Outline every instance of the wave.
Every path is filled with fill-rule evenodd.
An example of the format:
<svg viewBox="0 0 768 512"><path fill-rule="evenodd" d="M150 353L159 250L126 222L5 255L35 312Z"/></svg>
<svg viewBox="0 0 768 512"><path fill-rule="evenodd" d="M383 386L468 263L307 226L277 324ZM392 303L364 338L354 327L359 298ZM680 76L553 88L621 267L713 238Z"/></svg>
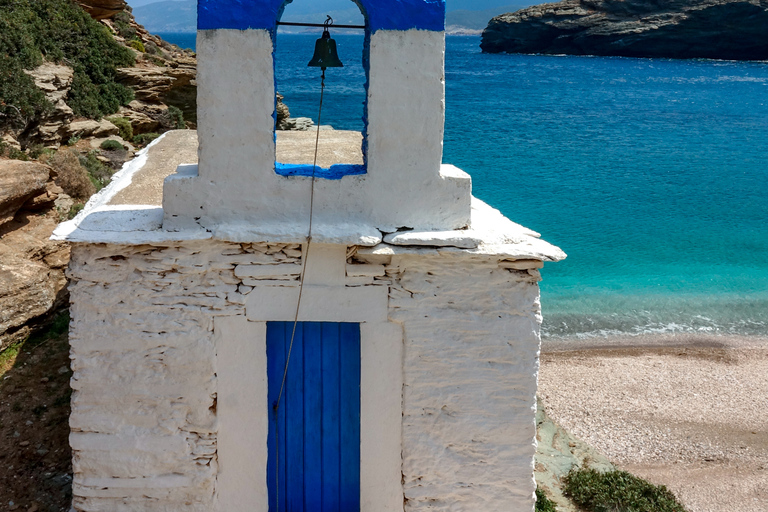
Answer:
<svg viewBox="0 0 768 512"><path fill-rule="evenodd" d="M768 336L768 298L762 294L746 296L712 295L687 297L678 295L658 296L616 296L606 295L565 299L561 298L543 299L544 313L544 322L542 326L542 337L550 339L569 338L602 338L618 336L636 336L666 334L692 334L758 336Z"/></svg>

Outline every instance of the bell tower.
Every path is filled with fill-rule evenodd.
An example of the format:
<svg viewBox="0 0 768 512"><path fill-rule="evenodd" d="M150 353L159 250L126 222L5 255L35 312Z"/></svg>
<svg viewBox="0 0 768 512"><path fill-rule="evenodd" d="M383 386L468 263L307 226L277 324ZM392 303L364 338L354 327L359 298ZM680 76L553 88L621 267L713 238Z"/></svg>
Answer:
<svg viewBox="0 0 768 512"><path fill-rule="evenodd" d="M345 165L307 172L285 172L287 164L276 162L274 53L277 27L287 0L198 0L198 164L180 166L164 183L162 204L133 204L150 182L183 133L164 135L137 158L75 218L58 227L53 238L70 242L72 398L73 510L205 512L425 512L439 510L532 512L535 504L536 398L541 321L540 268L566 254L472 196L470 176L443 162L445 10L444 0L355 0L366 21L367 100L363 166Z"/></svg>
<svg viewBox="0 0 768 512"><path fill-rule="evenodd" d="M364 14L369 68L364 152L365 168L355 173L336 172L315 178L314 240L335 243L359 243L361 237L379 236L405 228L424 231L464 229L470 225L471 179L465 172L442 162L445 109L444 68L444 0L360 0L355 2ZM287 0L259 0L243 1L199 0L198 12L198 102L199 164L182 167L166 181L163 201L165 230L173 231L200 225L216 234L243 241L267 240L298 241L306 238L312 177L280 174L276 169L274 124L275 106L274 54L277 25Z"/></svg>

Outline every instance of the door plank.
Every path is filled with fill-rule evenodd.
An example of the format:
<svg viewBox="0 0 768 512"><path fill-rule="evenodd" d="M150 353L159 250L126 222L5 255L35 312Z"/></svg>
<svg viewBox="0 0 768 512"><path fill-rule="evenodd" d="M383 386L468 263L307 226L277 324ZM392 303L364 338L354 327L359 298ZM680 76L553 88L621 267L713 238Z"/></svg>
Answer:
<svg viewBox="0 0 768 512"><path fill-rule="evenodd" d="M268 322L267 327L267 346L270 417L268 468L269 508L270 512L360 512L360 324L318 323L298 323L283 394L277 415L273 409L278 397L289 352L293 322Z"/></svg>

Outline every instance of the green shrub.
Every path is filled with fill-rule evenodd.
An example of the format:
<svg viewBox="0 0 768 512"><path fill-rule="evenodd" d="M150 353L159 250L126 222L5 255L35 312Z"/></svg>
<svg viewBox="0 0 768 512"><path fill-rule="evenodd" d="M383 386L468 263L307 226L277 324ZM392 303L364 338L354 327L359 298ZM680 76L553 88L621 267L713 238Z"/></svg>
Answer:
<svg viewBox="0 0 768 512"><path fill-rule="evenodd" d="M114 171L100 161L99 161L95 152L91 151L86 155L81 155L79 159L81 166L85 168L97 192L98 191L105 187L110 181Z"/></svg>
<svg viewBox="0 0 768 512"><path fill-rule="evenodd" d="M85 203L77 202L79 203L74 203L70 208L69 212L67 212L67 220L71 220L81 211L82 211L85 206Z"/></svg>
<svg viewBox="0 0 768 512"><path fill-rule="evenodd" d="M139 146L144 146L148 144L160 136L160 134L156 133L147 133L143 134L137 135L133 137L133 143Z"/></svg>
<svg viewBox="0 0 768 512"><path fill-rule="evenodd" d="M121 12L116 14L113 18L113 25L118 34L122 37L127 40L133 40L136 36L136 31L130 24L130 17L126 12Z"/></svg>
<svg viewBox="0 0 768 512"><path fill-rule="evenodd" d="M182 129L186 128L184 120L183 112L178 108L174 106L169 106L162 116L162 124L172 129Z"/></svg>
<svg viewBox="0 0 768 512"><path fill-rule="evenodd" d="M123 145L119 142L115 140L111 139L107 139L100 144L100 148L107 151L122 150L124 149Z"/></svg>
<svg viewBox="0 0 768 512"><path fill-rule="evenodd" d="M157 56L150 56L150 61L155 65L159 67L165 67L167 63L166 62L165 60Z"/></svg>
<svg viewBox="0 0 768 512"><path fill-rule="evenodd" d="M23 151L17 149L3 142L0 142L0 157L5 157L10 159L17 160L28 161L30 157L28 154Z"/></svg>
<svg viewBox="0 0 768 512"><path fill-rule="evenodd" d="M38 159L44 156L51 156L55 151L51 149L45 147L40 144L31 144L27 149L27 153L31 159Z"/></svg>
<svg viewBox="0 0 768 512"><path fill-rule="evenodd" d="M133 129L130 120L124 117L111 117L106 119L114 124L119 130L119 136L123 139L127 141L131 140L133 137Z"/></svg>
<svg viewBox="0 0 768 512"><path fill-rule="evenodd" d="M158 45L151 41L148 41L144 44L146 53L148 53L152 55L162 55L162 52L158 46Z"/></svg>
<svg viewBox="0 0 768 512"><path fill-rule="evenodd" d="M23 69L32 69L46 61L66 63L74 69L74 78L67 103L78 116L96 118L116 112L120 105L133 100L133 92L115 81L116 67L131 66L134 61L133 53L116 42L106 27L93 19L81 8L69 0L0 0L0 121L0 128L17 128L50 111L52 107Z"/></svg>
<svg viewBox="0 0 768 512"><path fill-rule="evenodd" d="M536 501L535 512L557 512L557 508L555 503L551 501L541 489L537 487L536 490Z"/></svg>
<svg viewBox="0 0 768 512"><path fill-rule="evenodd" d="M592 469L573 469L565 478L564 494L584 510L590 512L612 512L616 511L625 512L686 512L686 510L665 486L656 486L627 472L621 471L614 471L602 473Z"/></svg>
<svg viewBox="0 0 768 512"><path fill-rule="evenodd" d="M26 127L30 121L51 111L53 107L42 92L35 85L33 79L24 72L18 60L11 58L7 53L3 53L2 43L0 42L0 132L4 128L13 128L22 129ZM0 15L0 31L3 24L2 17ZM0 32L0 40L4 36Z"/></svg>
<svg viewBox="0 0 768 512"><path fill-rule="evenodd" d="M134 39L129 42L130 47L135 49L140 52L145 53L146 51L145 47L142 41Z"/></svg>

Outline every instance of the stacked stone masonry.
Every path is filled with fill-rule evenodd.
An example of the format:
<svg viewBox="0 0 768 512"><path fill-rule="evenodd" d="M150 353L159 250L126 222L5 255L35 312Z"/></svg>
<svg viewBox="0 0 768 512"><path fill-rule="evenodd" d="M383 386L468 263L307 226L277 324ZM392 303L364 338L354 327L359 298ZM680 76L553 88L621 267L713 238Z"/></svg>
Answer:
<svg viewBox="0 0 768 512"><path fill-rule="evenodd" d="M72 445L74 453L74 509L80 511L217 511L218 452L216 318L247 316L248 295L258 288L299 287L303 251L300 245L239 244L217 241L197 241L159 245L74 244L69 273L72 298ZM514 261L460 251L442 251L427 259L417 254L385 255L349 247L344 287L385 287L388 291L388 320L403 330L402 450L402 487L404 510L532 511L534 486L532 462L535 449L534 400L537 384L540 316L538 260Z"/></svg>

